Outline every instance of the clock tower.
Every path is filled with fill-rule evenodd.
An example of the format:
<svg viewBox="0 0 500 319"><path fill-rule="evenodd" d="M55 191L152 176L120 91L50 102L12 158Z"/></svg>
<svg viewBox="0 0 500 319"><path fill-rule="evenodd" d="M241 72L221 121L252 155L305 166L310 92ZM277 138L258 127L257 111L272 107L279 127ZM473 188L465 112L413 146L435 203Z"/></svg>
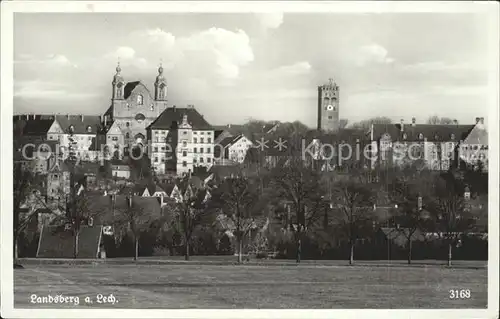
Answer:
<svg viewBox="0 0 500 319"><path fill-rule="evenodd" d="M339 88L333 79L329 79L328 83L318 87L318 130L325 131L337 131L339 128Z"/></svg>

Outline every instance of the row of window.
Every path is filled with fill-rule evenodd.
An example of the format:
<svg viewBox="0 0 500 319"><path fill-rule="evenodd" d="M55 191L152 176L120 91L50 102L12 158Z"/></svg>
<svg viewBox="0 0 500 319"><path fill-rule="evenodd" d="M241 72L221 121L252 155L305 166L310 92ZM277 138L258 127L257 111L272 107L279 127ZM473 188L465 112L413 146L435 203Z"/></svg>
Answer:
<svg viewBox="0 0 500 319"><path fill-rule="evenodd" d="M157 157L155 157L154 160L155 163L159 163L161 160L161 163L165 163L166 162L166 158L162 158L160 159ZM205 159L202 157L200 158L199 159L199 163L205 163ZM213 162L212 161L212 159L210 158L206 158L206 162L209 163ZM194 158L193 161L193 163L198 163L198 159L196 158ZM183 161L183 163L188 163L185 161ZM183 166L187 166L185 165L183 164Z"/></svg>

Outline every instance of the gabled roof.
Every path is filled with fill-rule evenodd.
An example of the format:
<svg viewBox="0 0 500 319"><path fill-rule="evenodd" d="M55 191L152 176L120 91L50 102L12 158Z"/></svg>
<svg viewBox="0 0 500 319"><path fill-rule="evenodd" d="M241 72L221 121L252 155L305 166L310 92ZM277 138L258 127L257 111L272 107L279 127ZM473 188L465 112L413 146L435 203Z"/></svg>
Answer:
<svg viewBox="0 0 500 319"><path fill-rule="evenodd" d="M395 244L401 247L405 247L407 243L407 239L409 234L409 230L405 228L381 228L381 230L388 240L392 241ZM412 235L411 238L412 241L422 241L426 240L424 235L421 231L417 229Z"/></svg>
<svg viewBox="0 0 500 319"><path fill-rule="evenodd" d="M488 145L488 132L484 127L480 125L476 125L471 131L468 136L464 139L464 144L477 145Z"/></svg>
<svg viewBox="0 0 500 319"><path fill-rule="evenodd" d="M172 107L164 110L159 116L147 129L171 129L173 123L175 122L177 125L181 123L184 115L187 115L188 122L192 126L193 130L200 130L204 129L209 130L213 128L211 126L204 118L194 107L190 108L182 108Z"/></svg>
<svg viewBox="0 0 500 319"><path fill-rule="evenodd" d="M124 99L128 99L133 91L138 85L142 85L148 93L149 94L150 94L149 89L140 81L132 81L134 82L129 82L125 85L124 90Z"/></svg>
<svg viewBox="0 0 500 319"><path fill-rule="evenodd" d="M70 133L69 129L72 125L74 129L74 134L95 134L101 131L102 129L101 121L100 116L86 115L80 116L82 115L57 115L56 118L57 121L60 125L62 130L66 133ZM87 129L90 125L91 129L91 132L88 132Z"/></svg>
<svg viewBox="0 0 500 319"><path fill-rule="evenodd" d="M430 142L439 141L458 141L463 140L467 137L474 127L474 125L461 125L453 124L449 125L431 124L403 124L403 131L401 131L401 124L373 124L373 139L376 140L380 139L386 133L390 135L392 140L407 141L419 141L419 134L423 134L424 139ZM406 139L403 138L406 133ZM452 140L452 133L454 137Z"/></svg>

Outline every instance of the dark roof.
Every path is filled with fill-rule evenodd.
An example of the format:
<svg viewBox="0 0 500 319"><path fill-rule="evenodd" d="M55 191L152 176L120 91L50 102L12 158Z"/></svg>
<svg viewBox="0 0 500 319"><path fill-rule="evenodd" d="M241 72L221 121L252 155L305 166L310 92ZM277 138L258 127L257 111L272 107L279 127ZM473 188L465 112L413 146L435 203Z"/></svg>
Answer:
<svg viewBox="0 0 500 319"><path fill-rule="evenodd" d="M224 178L234 176L241 175L242 171L241 167L237 165L214 165L210 167L209 172L209 173L213 173L216 177L220 178Z"/></svg>
<svg viewBox="0 0 500 319"><path fill-rule="evenodd" d="M61 128L65 133L69 133L69 129L71 125L73 125L75 134L95 134L101 131L102 129L101 121L100 116L87 115L83 115L83 120L81 115L57 115L56 118L57 121L61 127ZM91 132L87 132L87 128L89 125L91 128Z"/></svg>
<svg viewBox="0 0 500 319"><path fill-rule="evenodd" d="M130 96L132 92L141 82L139 81L132 81L134 82L129 82L125 85L124 92L124 99L126 99Z"/></svg>
<svg viewBox="0 0 500 319"><path fill-rule="evenodd" d="M64 226L44 226L41 233L39 247L37 254L37 258L74 258L74 238L72 230L64 230ZM77 258L97 258L97 253L101 240L102 226L96 226L91 227L87 226L82 226L80 229L78 245L78 254Z"/></svg>
<svg viewBox="0 0 500 319"><path fill-rule="evenodd" d="M401 247L405 247L407 243L407 239L409 234L409 230L406 228L381 228L381 230L388 240L392 241L395 244ZM424 235L421 231L417 229L412 235L411 237L412 241L422 241L426 240Z"/></svg>
<svg viewBox="0 0 500 319"><path fill-rule="evenodd" d="M419 141L419 134L423 134L424 139L428 141L451 141L453 140L458 141L463 140L467 137L474 127L474 125L459 125L455 124L447 125L423 124L403 124L403 131L401 131L401 124L373 124L373 139L378 141L386 132L390 135L392 140L404 140L404 134L406 134L406 141ZM454 139L451 138L453 133Z"/></svg>
<svg viewBox="0 0 500 319"><path fill-rule="evenodd" d="M36 119L34 120L30 120L26 121L23 130L23 135L43 135L47 134L54 121L53 119Z"/></svg>
<svg viewBox="0 0 500 319"><path fill-rule="evenodd" d="M182 108L172 107L164 110L159 116L147 129L171 129L173 121L179 125L182 121L184 115L187 115L188 121L194 130L201 129L212 129L211 125L207 122L204 118L194 107L188 108Z"/></svg>

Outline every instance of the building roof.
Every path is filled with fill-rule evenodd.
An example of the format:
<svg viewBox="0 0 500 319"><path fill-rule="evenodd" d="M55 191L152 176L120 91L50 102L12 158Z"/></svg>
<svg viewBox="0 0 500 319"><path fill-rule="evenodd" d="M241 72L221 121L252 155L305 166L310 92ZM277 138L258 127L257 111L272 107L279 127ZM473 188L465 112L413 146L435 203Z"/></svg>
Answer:
<svg viewBox="0 0 500 319"><path fill-rule="evenodd" d="M405 247L407 243L407 239L409 234L409 230L406 228L381 228L381 230L388 240L392 241L395 244L401 247ZM425 240L425 236L421 231L417 229L412 235L411 238L412 241L423 241Z"/></svg>
<svg viewBox="0 0 500 319"><path fill-rule="evenodd" d="M173 123L179 124L182 123L183 116L187 114L188 121L194 130L200 130L204 129L208 130L213 129L211 126L197 110L193 107L187 108L182 108L172 107L164 110L159 116L147 129L171 129Z"/></svg>
<svg viewBox="0 0 500 319"><path fill-rule="evenodd" d="M64 230L64 226L44 226L41 233L39 247L37 254L37 258L74 258L74 238L72 230ZM102 226L96 226L91 227L87 226L82 226L79 233L78 250L78 254L77 258L97 258L97 253L101 240Z"/></svg>
<svg viewBox="0 0 500 319"><path fill-rule="evenodd" d="M133 81L127 83L124 88L124 99L126 99L130 96L132 92L138 85L142 85L146 90L149 94L149 91L147 87L140 81Z"/></svg>
<svg viewBox="0 0 500 319"><path fill-rule="evenodd" d="M483 127L479 125L476 125L471 131L469 135L464 139L464 144L475 145L488 145L488 131Z"/></svg>
<svg viewBox="0 0 500 319"><path fill-rule="evenodd" d="M23 135L46 135L54 122L54 120L52 119L30 119L32 120L25 121L25 123L22 132Z"/></svg>
<svg viewBox="0 0 500 319"><path fill-rule="evenodd" d="M373 139L376 140L380 139L386 133L390 135L392 140L396 140L419 141L419 135L422 134L424 139L430 142L439 141L450 141L454 140L458 142L465 139L476 125L463 125L453 124L449 125L431 124L403 124L403 130L401 130L401 124L373 124ZM403 137L406 133L406 138Z"/></svg>
<svg viewBox="0 0 500 319"><path fill-rule="evenodd" d="M74 134L96 134L102 130L101 120L100 116L88 115L57 115L56 119L60 126L62 130L66 133L70 133L69 129L72 125L74 129ZM87 130L90 125L91 130L89 133Z"/></svg>

